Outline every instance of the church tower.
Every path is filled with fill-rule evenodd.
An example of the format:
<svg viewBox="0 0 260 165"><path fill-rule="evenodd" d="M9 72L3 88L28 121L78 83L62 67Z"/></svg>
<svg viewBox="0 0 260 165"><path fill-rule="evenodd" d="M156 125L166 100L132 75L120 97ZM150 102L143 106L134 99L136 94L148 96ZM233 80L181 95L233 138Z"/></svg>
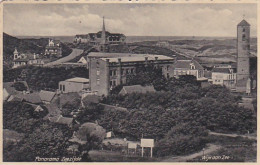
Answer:
<svg viewBox="0 0 260 165"><path fill-rule="evenodd" d="M106 34L105 25L105 21L103 16L103 23L101 36L100 47L100 51L102 52L106 52L108 49L107 39L105 38L107 38Z"/></svg>
<svg viewBox="0 0 260 165"><path fill-rule="evenodd" d="M239 92L246 92L247 90L248 84L246 83L251 82L247 80L250 79L250 62L249 64L250 56L250 25L247 21L243 19L237 26L237 71L236 86L236 90Z"/></svg>
<svg viewBox="0 0 260 165"><path fill-rule="evenodd" d="M19 58L19 54L16 47L15 48L15 49L13 53L14 57L14 61L15 60Z"/></svg>

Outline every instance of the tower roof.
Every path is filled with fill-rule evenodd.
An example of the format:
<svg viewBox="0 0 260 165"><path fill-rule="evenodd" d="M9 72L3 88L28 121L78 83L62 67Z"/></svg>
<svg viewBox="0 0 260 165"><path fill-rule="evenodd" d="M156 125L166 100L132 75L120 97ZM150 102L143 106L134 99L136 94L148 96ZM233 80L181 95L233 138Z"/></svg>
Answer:
<svg viewBox="0 0 260 165"><path fill-rule="evenodd" d="M16 46L14 52L14 53L18 53Z"/></svg>
<svg viewBox="0 0 260 165"><path fill-rule="evenodd" d="M250 26L250 24L244 19L236 26Z"/></svg>

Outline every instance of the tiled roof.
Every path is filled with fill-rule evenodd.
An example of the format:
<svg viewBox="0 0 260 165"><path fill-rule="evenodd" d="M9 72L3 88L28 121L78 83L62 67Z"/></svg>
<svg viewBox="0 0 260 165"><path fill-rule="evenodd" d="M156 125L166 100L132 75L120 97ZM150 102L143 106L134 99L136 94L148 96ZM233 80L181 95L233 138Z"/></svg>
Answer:
<svg viewBox="0 0 260 165"><path fill-rule="evenodd" d="M250 25L247 21L243 19L237 26L250 26Z"/></svg>
<svg viewBox="0 0 260 165"><path fill-rule="evenodd" d="M65 80L67 82L73 82L84 83L88 83L89 81L89 79L78 77L74 77L76 78L73 78Z"/></svg>
<svg viewBox="0 0 260 165"><path fill-rule="evenodd" d="M122 91L121 89L120 94L124 94L137 93L142 93L151 92L155 92L155 90L153 86L145 86L137 85L134 85L130 86L123 86Z"/></svg>
<svg viewBox="0 0 260 165"><path fill-rule="evenodd" d="M178 68L181 69L191 69L191 64L192 64L194 65L196 70L199 69L203 69L203 67L195 60L177 60L174 65L175 70L176 69Z"/></svg>
<svg viewBox="0 0 260 165"><path fill-rule="evenodd" d="M231 70L233 69L227 68L214 68L213 67L212 72L225 73L229 73L227 74L231 73Z"/></svg>
<svg viewBox="0 0 260 165"><path fill-rule="evenodd" d="M40 97L39 94L40 93L31 93L29 94L17 94L16 97L20 98L25 101L31 103L38 104L42 102Z"/></svg>
<svg viewBox="0 0 260 165"><path fill-rule="evenodd" d="M39 94L40 97L42 101L44 101L51 102L54 97L56 94L57 93L49 91L41 90Z"/></svg>
<svg viewBox="0 0 260 165"><path fill-rule="evenodd" d="M68 102L70 102L78 98L81 98L79 94L75 92L71 92L73 93L64 93L60 95L60 104L61 106L67 103Z"/></svg>

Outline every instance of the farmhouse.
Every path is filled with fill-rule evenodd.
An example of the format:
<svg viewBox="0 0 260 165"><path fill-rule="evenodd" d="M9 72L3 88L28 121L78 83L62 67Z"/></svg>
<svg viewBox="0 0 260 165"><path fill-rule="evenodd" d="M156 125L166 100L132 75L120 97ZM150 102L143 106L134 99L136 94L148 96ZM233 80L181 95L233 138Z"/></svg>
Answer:
<svg viewBox="0 0 260 165"><path fill-rule="evenodd" d="M196 77L198 79L204 77L204 68L196 61L192 59L193 60L177 60L172 67L170 67L171 73L170 77L177 77L177 78L181 75L192 75Z"/></svg>

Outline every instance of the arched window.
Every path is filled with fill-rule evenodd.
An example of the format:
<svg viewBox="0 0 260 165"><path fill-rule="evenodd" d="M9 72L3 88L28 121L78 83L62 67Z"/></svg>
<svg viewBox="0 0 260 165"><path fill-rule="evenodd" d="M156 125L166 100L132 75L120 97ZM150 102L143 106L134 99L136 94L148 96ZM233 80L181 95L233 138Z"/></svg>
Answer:
<svg viewBox="0 0 260 165"><path fill-rule="evenodd" d="M244 33L242 36L242 40L245 41L246 39L246 37Z"/></svg>

